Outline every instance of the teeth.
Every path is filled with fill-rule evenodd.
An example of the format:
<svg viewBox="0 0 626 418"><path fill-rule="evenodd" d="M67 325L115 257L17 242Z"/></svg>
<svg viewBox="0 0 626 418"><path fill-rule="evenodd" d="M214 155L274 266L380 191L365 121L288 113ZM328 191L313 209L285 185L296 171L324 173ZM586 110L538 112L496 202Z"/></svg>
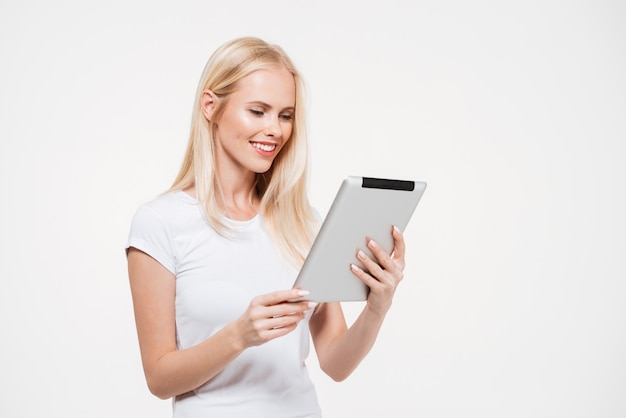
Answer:
<svg viewBox="0 0 626 418"><path fill-rule="evenodd" d="M270 145L258 143L251 143L252 145L253 146L259 149L267 152L272 151L276 148L276 145Z"/></svg>

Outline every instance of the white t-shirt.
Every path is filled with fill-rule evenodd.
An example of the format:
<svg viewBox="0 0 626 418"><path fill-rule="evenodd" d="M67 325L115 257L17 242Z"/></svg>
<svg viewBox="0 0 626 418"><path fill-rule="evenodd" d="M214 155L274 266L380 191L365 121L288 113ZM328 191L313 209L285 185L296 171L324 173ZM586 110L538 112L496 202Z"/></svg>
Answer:
<svg viewBox="0 0 626 418"><path fill-rule="evenodd" d="M254 296L292 287L297 273L281 256L263 227L262 217L258 216L248 221L230 221L238 232L235 237L226 238L217 233L206 221L198 202L182 190L161 196L139 208L132 222L128 245L147 253L176 276L176 327L178 349L184 349L200 343L243 314ZM179 396L174 400L174 418L240 417L244 418L267 417L321 417L316 395L305 365L309 349L308 316L293 332L260 346L248 348L206 384L187 394Z"/></svg>

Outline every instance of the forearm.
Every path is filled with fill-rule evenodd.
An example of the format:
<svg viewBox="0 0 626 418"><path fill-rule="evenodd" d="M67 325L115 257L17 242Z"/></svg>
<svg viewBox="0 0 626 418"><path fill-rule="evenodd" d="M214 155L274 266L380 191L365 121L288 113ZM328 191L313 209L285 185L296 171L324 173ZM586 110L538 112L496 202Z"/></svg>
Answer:
<svg viewBox="0 0 626 418"><path fill-rule="evenodd" d="M169 398L195 389L210 380L230 363L243 351L249 347L260 345L281 337L293 331L304 317L307 310L311 308L307 302L290 303L286 302L305 295L299 289L291 289L254 297L248 308L240 318L228 324L221 330L198 345L182 350L176 350L171 346L172 342L167 343L170 348L162 350L165 354L152 356L152 362L144 362L148 384L152 393L162 398Z"/></svg>
<svg viewBox="0 0 626 418"><path fill-rule="evenodd" d="M366 306L352 326L327 346L318 351L318 358L322 369L335 381L341 381L347 378L356 368L371 349L377 337L383 322L385 315L376 313L372 311Z"/></svg>
<svg viewBox="0 0 626 418"><path fill-rule="evenodd" d="M171 351L148 364L144 360L144 367L146 378L150 391L161 399L165 399L185 393L197 388L210 380L239 355L245 349L237 332L235 323L231 323L203 342L187 349Z"/></svg>
<svg viewBox="0 0 626 418"><path fill-rule="evenodd" d="M404 240L399 229L393 226L392 233L394 240L394 247L391 255L387 254L375 241L368 239L367 245L374 255L375 261L359 249L357 256L366 269L351 264L352 271L370 290L365 308L351 327L346 330L345 320L333 320L329 310L325 310L328 314L320 319L319 324L314 331L322 342L318 355L321 366L325 372L335 380L343 380L349 376L371 349L377 337L383 321L391 305L396 288L403 277L404 263ZM324 325L343 322L343 328L336 325ZM330 329L325 333L324 328Z"/></svg>

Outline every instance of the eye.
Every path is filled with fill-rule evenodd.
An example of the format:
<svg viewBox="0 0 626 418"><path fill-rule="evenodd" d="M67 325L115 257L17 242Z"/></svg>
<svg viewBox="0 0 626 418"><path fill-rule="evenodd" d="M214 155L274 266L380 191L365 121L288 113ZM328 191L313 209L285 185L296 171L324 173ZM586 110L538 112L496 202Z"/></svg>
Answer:
<svg viewBox="0 0 626 418"><path fill-rule="evenodd" d="M280 118L286 121L290 121L293 120L294 116L291 114L282 114L281 113Z"/></svg>
<svg viewBox="0 0 626 418"><path fill-rule="evenodd" d="M263 111L255 109L249 109L249 110L253 115L257 116L261 116L265 113Z"/></svg>

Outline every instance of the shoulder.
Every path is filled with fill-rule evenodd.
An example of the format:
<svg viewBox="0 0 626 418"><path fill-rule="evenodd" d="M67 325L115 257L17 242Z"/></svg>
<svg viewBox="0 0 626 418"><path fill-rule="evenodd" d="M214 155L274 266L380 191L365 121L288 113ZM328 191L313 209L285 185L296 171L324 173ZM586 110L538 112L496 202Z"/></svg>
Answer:
<svg viewBox="0 0 626 418"><path fill-rule="evenodd" d="M197 201L186 193L182 191L172 191L161 195L141 205L138 210L147 209L165 216L171 213L175 213L196 208L198 205Z"/></svg>
<svg viewBox="0 0 626 418"><path fill-rule="evenodd" d="M191 213L198 211L199 206L196 200L182 191L168 192L142 204L137 210L135 214L135 219L139 219L146 218L155 220L159 220L166 223L176 223L177 219L186 217Z"/></svg>
<svg viewBox="0 0 626 418"><path fill-rule="evenodd" d="M159 196L141 205L136 211L132 221L131 232L154 233L157 229L171 236L176 230L189 224L190 221L198 221L202 222L203 219L200 207L196 200L182 191L174 191Z"/></svg>
<svg viewBox="0 0 626 418"><path fill-rule="evenodd" d="M172 272L176 272L177 256L178 252L176 243L176 239L190 230L197 229L198 224L202 226L203 220L199 206L194 198L181 191L164 194L140 206L133 217L126 248L133 247L139 249L154 258Z"/></svg>

